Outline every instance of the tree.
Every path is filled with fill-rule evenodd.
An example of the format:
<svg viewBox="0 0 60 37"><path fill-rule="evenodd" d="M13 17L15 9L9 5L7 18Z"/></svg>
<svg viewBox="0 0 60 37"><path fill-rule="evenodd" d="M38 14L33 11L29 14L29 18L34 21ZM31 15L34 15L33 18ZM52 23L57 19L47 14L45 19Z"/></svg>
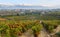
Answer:
<svg viewBox="0 0 60 37"><path fill-rule="evenodd" d="M17 15L18 16L19 16L18 12Z"/></svg>

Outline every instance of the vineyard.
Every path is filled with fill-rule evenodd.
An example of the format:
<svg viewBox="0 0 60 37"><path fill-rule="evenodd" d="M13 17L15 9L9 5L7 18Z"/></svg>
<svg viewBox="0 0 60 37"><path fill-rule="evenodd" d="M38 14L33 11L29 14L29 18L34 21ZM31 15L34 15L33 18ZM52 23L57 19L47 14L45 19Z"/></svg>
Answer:
<svg viewBox="0 0 60 37"><path fill-rule="evenodd" d="M36 11L35 12L33 11L32 13L30 10L26 11L23 10L24 13L22 15L21 12L15 12L13 9L12 11L7 11L7 12L6 11L0 11L1 12L1 15L0 15L0 37L60 37L60 11L57 12L54 12L55 11L43 12L43 11L41 12L41 11ZM9 13L8 15L6 13ZM11 15L9 15L11 13ZM30 12L29 11L30 11ZM3 12L3 13L2 13ZM6 12L6 13L5 12Z"/></svg>
<svg viewBox="0 0 60 37"><path fill-rule="evenodd" d="M31 31L34 37L38 37L38 35L39 35L41 30L44 28L49 32L47 33L52 33L53 32L53 28L54 30L59 24L60 26L60 21L58 20L52 20L46 21L48 20L41 20L44 22L40 23L40 20L23 20L25 21L17 20L0 20L0 37L19 37L23 35L23 33L24 33L29 30L33 30Z"/></svg>

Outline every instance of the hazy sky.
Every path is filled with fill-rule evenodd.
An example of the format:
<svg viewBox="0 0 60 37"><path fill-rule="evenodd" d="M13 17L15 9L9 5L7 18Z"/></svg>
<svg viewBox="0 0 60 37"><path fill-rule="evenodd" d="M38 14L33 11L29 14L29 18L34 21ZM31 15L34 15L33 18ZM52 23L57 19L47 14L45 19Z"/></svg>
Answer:
<svg viewBox="0 0 60 37"><path fill-rule="evenodd" d="M60 6L60 0L0 0L0 4L5 4L9 5L10 3L10 5L15 4L19 4L30 5L36 5L47 6Z"/></svg>

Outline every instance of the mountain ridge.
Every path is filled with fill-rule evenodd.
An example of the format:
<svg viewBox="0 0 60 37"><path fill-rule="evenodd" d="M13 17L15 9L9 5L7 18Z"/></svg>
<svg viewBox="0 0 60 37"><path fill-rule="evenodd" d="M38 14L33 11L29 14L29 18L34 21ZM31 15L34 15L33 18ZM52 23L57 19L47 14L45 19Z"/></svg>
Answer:
<svg viewBox="0 0 60 37"><path fill-rule="evenodd" d="M0 9L48 9L48 7L42 6L35 6L29 5L31 6L27 5L1 5L0 3Z"/></svg>

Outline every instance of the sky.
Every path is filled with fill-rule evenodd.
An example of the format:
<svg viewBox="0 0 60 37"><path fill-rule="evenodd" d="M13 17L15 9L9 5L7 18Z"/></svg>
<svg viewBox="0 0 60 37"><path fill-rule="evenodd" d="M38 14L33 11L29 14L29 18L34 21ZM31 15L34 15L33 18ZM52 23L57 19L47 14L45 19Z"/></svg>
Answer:
<svg viewBox="0 0 60 37"><path fill-rule="evenodd" d="M60 6L60 0L0 0L0 4L11 5L19 5L17 4L22 5L32 5L45 6L51 7L56 6Z"/></svg>

